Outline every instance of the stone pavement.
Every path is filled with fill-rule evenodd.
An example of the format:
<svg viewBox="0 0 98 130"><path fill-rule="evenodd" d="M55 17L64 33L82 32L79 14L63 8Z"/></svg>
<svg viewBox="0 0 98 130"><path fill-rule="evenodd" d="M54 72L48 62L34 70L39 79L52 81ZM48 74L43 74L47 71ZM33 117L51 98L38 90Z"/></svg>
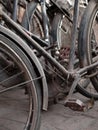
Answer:
<svg viewBox="0 0 98 130"><path fill-rule="evenodd" d="M64 106L59 104L51 105L48 110L47 112L43 112L42 115L41 129L39 130L98 130L98 101L96 101L92 109L87 110L89 111L84 112L74 111L68 108L69 107L64 107Z"/></svg>

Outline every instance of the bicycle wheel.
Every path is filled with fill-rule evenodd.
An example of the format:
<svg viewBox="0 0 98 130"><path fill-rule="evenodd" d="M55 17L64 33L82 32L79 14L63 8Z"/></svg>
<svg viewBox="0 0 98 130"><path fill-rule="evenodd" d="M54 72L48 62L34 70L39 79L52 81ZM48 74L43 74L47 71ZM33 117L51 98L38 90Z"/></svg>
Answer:
<svg viewBox="0 0 98 130"><path fill-rule="evenodd" d="M80 23L79 39L79 55L80 63L81 67L83 67L87 65L89 65L95 62L97 62L98 58L97 60L98 50L98 42L97 44L98 38L97 39L98 29L98 4L95 0L91 0L88 5L86 9L82 18L81 25ZM91 82L92 80L93 88L95 88L96 94L97 96L98 88L98 78L97 73L98 69L96 66L94 69L89 71L88 73L90 76Z"/></svg>
<svg viewBox="0 0 98 130"><path fill-rule="evenodd" d="M40 90L39 86L38 81L32 79L36 78L36 76L35 72L33 69L32 64L28 57L27 56L17 45L17 43L12 40L8 37L3 35L4 34L0 34L0 129L17 130L38 130L40 126L40 119L41 99Z"/></svg>
<svg viewBox="0 0 98 130"><path fill-rule="evenodd" d="M54 43L57 43L59 53L60 57L60 60L64 60L64 62L67 62L65 63L64 64L64 65L67 69L68 65L68 61L70 48L71 39L71 35L72 23L70 22L69 21L66 17L63 17L63 14L59 13L57 14L56 15L53 21L52 28L52 34L54 41ZM98 99L98 95L96 91L92 86L88 78L86 81L86 79L82 79L77 86L77 91L83 95L89 98L93 98L92 97L95 99ZM77 49L76 50L76 58L77 56ZM76 47L77 48L77 44ZM79 62L78 63L79 65Z"/></svg>
<svg viewBox="0 0 98 130"><path fill-rule="evenodd" d="M57 13L54 18L52 24L51 36L53 37L53 42L56 43L57 43L57 44L58 49L62 49L60 48L64 47L68 46L69 48L71 41L71 33L72 23L70 23L70 21L65 17L64 16L62 13Z"/></svg>
<svg viewBox="0 0 98 130"><path fill-rule="evenodd" d="M34 2L29 2L31 3L28 3L27 7L23 16L22 22L21 25L28 30L39 37L39 38L43 39L41 38L44 38L44 33L42 25L42 21L40 11L36 8L35 10L35 4L32 3Z"/></svg>

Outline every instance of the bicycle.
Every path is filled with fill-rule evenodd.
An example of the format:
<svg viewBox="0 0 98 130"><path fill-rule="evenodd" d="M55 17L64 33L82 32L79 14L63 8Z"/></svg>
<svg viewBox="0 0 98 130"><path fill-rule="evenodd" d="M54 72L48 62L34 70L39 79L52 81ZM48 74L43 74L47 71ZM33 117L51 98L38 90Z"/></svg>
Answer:
<svg viewBox="0 0 98 130"><path fill-rule="evenodd" d="M69 15L72 15L73 7L74 6L71 2L69 5L69 6L63 4L59 2L59 4L55 3L55 1L51 0L50 3L44 3L47 1L42 1L38 2L37 0L30 2L27 7L27 12L24 13L22 25L24 27L28 30L33 33L33 28L35 31L37 27L36 26L35 30L33 25L36 20L35 15L39 20L40 21L39 24L43 27L41 27L43 31L39 31L43 33L39 36L39 33L38 34L39 38L45 37L42 39L48 39L49 42L50 40L50 47L52 43L52 46L50 50L51 50L52 54L57 60L63 64L65 64L65 67L68 68L68 64L70 50L71 36L71 32L73 24L72 17ZM87 82L84 78L84 80L82 83L82 85L77 86L77 90L82 94L85 96L90 98L93 97L96 99L98 99L97 93L95 94L93 88L85 87L86 86L89 84L89 79ZM57 90L57 93L53 94L53 98L58 92L65 93L67 93L70 88L68 86L67 90L63 85L61 88L61 81L57 82L57 85L54 80L54 82L56 87L55 90ZM82 10L85 9L88 3L87 1L81 1L80 6ZM75 65L77 68L78 62L77 50L76 48L75 55L76 53ZM42 5L41 6L42 14L39 12L37 8L38 4ZM48 19L48 17L51 22L50 29L51 27L51 31L50 32L48 27L49 23L46 22L49 21L45 19ZM50 90L54 91L54 86L53 89L51 87ZM66 39L67 43L63 41L65 41ZM62 5L64 6L62 9ZM34 16L33 18L33 14L35 14ZM45 17L41 17L41 15L43 16ZM68 84L68 83L69 82L65 83ZM61 6L58 5L60 4ZM65 9L63 8L66 7ZM47 14L49 15L44 15ZM78 27L79 29L79 24ZM46 8L45 6L46 4ZM43 7L44 5L44 9ZM52 17L51 15L52 13ZM42 26L44 25L44 27ZM45 27L46 25L47 27ZM50 33L50 37L49 35ZM47 66L46 64L45 66ZM92 89L93 91L91 91ZM42 3L44 4L41 4ZM51 20L52 19L54 20ZM44 21L44 24L43 23ZM46 35L48 36L45 36ZM77 44L76 45L77 47ZM57 46L54 46L55 45ZM70 84L69 85L70 87Z"/></svg>
<svg viewBox="0 0 98 130"><path fill-rule="evenodd" d="M42 70L42 66L40 64L38 59L30 48L28 47L26 43L28 43L28 44L33 46L33 48L37 50L39 53L41 55L53 66L56 73L58 72L59 74L63 79L64 80L71 81L72 83L71 88L69 92L68 99L70 95L71 96L80 80L85 77L88 77L88 73L86 73L90 71L94 68L98 66L98 64L97 62L90 64L92 65L84 66L83 68L79 68L79 70L75 70L73 69L74 67L73 60L71 60L72 68L70 66L70 70L68 70L61 64L56 60L42 47L25 32L21 29L19 25L18 25L14 22L1 10L0 11L0 15L1 17L9 27L13 29L18 36L6 29L0 25L0 34L3 35L3 39L0 40L2 41L7 38L7 40L8 38L11 42L10 46L8 41L6 44L2 43L9 49L6 50L8 51L3 50L3 48L3 47L0 48L4 51L2 52L1 50L1 54L5 53L6 53L6 56L3 57L6 58L8 61L8 57L10 57L11 61L14 62L17 67L19 72L21 71L19 70L25 70L25 76L28 77L28 72L32 73L32 69L33 69L39 78L41 78L40 81L42 78L42 82L44 85L43 81L43 77L45 80L45 75L42 75L40 72L44 73L43 72L38 70ZM39 123L38 118L40 121L39 117L34 120L29 120L29 123L27 123L28 128L26 129L32 129L32 127L30 128L31 121L32 121L33 127L34 130L38 130ZM41 102L40 99L42 98L35 98L35 96L33 101L37 101L34 108L36 108L35 111L34 111L37 116L39 116L38 111L37 113L36 109L39 111L40 114L40 105L37 106L38 101ZM18 54L18 50L20 50L29 60L25 60L25 58ZM34 66L31 66L30 65L31 70L30 71L28 66L28 70L25 69L25 65L27 66L28 61ZM42 105L45 110L47 105L46 105L48 101L44 100L43 104L45 105ZM75 6L75 9L78 9L79 3L79 2L80 1L76 0L75 3L78 6ZM8 90L6 87L5 89L2 93L4 92L12 89L12 87L8 87ZM36 86L35 88L33 85L35 91L35 95L36 95L37 87L39 91L39 87ZM32 80L32 81L36 81L36 77L35 76L35 80L32 78L29 80L27 79L28 82ZM46 89L47 91L44 90L44 86L43 89L43 94L47 93L48 91L48 89ZM72 48L75 48L75 43L72 42ZM74 53L71 49L71 51L73 54L71 58L74 58ZM78 28L73 28L76 29L72 31L76 32L77 29ZM5 62L7 60L3 60L2 64L3 63ZM22 40L23 39L27 42L25 43ZM11 52L10 53L8 56L7 52ZM43 41L39 39L40 42L44 42ZM13 75L12 71L9 73ZM3 64L2 65L3 69L5 69L3 65ZM18 65L17 61L20 61ZM31 94L27 91L27 94ZM31 117L35 117L33 114ZM64 101L64 105L66 102L67 101ZM21 79L25 80L23 77ZM76 39L72 40L75 41L76 41ZM14 54L12 53L14 50ZM15 74L16 74L15 70L14 73ZM44 99L45 99L44 95L43 98ZM72 38L76 38L76 35L75 37ZM12 42L13 42L15 43L12 44ZM45 89L47 86L46 84ZM77 18L76 21L77 23ZM13 54L12 56L10 55ZM23 63L24 60L24 65ZM34 69L32 68L33 67L34 67ZM38 76L41 75L40 77ZM38 93L37 96L39 95ZM46 98L48 99L47 96ZM22 39L20 39L21 37ZM21 85L20 83L19 85ZM37 129L36 127L37 125ZM18 49L15 49L16 48ZM8 62L7 63L8 65ZM24 67L21 67L22 66Z"/></svg>
<svg viewBox="0 0 98 130"><path fill-rule="evenodd" d="M53 20L52 27L53 28L51 32L53 39L53 43L57 43L57 49L56 51L54 45L52 48L53 51L53 47L54 49L53 53L54 57L56 55L57 60L59 60L59 62L62 62L64 60L68 60L63 62L65 63L62 63L67 65L65 65L67 68L68 64L69 55L70 47L69 49L70 45L69 45L71 41L70 39L68 43L67 42L67 46L65 42L62 46L63 42L61 43L62 40L59 36L60 41L59 39L58 41L58 37L59 35L60 36L59 32L60 34L61 32L61 37L62 37L62 34L65 40L66 38L66 36L69 35L71 36L71 31L70 34L66 34L64 37L65 32L64 35L61 30L65 31L66 33L66 22L65 24L63 23L61 27L62 20L63 22L70 21L70 23L68 22L67 26L72 26L72 22L71 18L67 16L67 17L63 18L64 13L61 13L61 10L60 12L56 10L57 12ZM83 81L81 86L81 84L77 86L77 90L82 94L87 97L91 98L92 97L96 99L98 99L98 98L97 94L96 94L93 89L93 91L91 91L91 87L89 91L88 86L86 89L85 85L86 87L89 81L85 81L85 79L83 84ZM55 96L55 99L57 94L58 93L68 93L68 92L70 88L70 87L66 90L64 86L62 88L61 85L60 86L61 82L61 81L58 82L59 85L55 84L56 88L55 87L56 91L56 92L52 92L53 94L53 100ZM33 4L32 3L34 2L30 2L28 6L28 12L31 13L27 15L30 17L32 17L32 15L31 14L34 9L35 6L36 8L38 3L35 4L33 8L32 9ZM28 19L26 22L26 17L27 13L24 14L25 17L23 18L25 22L24 22L26 26L25 27L27 28ZM37 37L32 35L32 36L36 41L40 42ZM45 42L41 41L41 45L46 46L47 44ZM40 16L38 14L40 12L36 12L35 15L37 15L38 19L39 19ZM50 91L54 91L52 87L51 89L49 86ZM84 4L84 7L87 3L84 2L82 5L83 6ZM48 6L48 12L50 11L51 7L49 8ZM76 58L76 63L74 64L78 64ZM69 87L71 85L67 82L66 84L69 84ZM59 52L59 55L58 55L55 54ZM17 5L15 3L17 2L13 1L16 2L13 4ZM41 19L39 20L40 22L41 20ZM29 10L30 8L30 12ZM71 30L70 28L69 30ZM48 73L50 73L49 71ZM55 83L55 81L53 82ZM44 2L45 4L45 1ZM68 40L68 37L67 38ZM76 56L77 58L77 55ZM46 67L46 64L45 65ZM49 85L49 82L48 83Z"/></svg>

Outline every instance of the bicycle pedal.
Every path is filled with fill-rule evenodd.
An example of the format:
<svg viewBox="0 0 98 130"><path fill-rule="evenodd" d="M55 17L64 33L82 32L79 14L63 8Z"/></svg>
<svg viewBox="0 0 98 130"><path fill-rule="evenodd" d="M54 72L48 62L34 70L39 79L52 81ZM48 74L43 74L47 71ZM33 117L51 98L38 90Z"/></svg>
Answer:
<svg viewBox="0 0 98 130"><path fill-rule="evenodd" d="M71 109L75 111L83 111L83 112L87 110L86 104L84 104L81 100L77 99L68 99L64 105L65 107L69 107Z"/></svg>

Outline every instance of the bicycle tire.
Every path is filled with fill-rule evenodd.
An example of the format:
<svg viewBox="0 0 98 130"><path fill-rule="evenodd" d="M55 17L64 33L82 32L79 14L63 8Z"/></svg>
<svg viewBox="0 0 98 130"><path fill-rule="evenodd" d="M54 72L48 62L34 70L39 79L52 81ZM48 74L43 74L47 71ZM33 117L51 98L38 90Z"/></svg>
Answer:
<svg viewBox="0 0 98 130"><path fill-rule="evenodd" d="M97 13L98 9L98 4L95 0L91 0L88 5L85 11L81 21L79 35L79 48L78 46L79 54L79 58L81 67L85 67L84 66L92 64L93 60L93 53L95 53L93 49L95 48L96 50L95 36L95 32L93 32L97 29L93 28L94 19L96 22L95 15ZM98 91L98 81L97 76L93 76L95 77L91 77L90 79L92 83L95 90L96 90L96 95ZM88 73L88 74L92 74L95 70L94 68L92 71L91 69ZM91 41L94 40L93 42ZM92 47L95 46L94 48ZM95 39L92 39L93 38Z"/></svg>
<svg viewBox="0 0 98 130"><path fill-rule="evenodd" d="M71 41L68 41L69 38L70 40L70 36L71 32L69 32L68 36L66 30L67 32L67 28L71 28L72 27L72 23L70 23L68 19L66 17L65 18L63 14L58 12L54 17L52 24L51 34L53 41L53 43L57 43L58 48L60 49L61 47L66 45L69 46ZM66 38L68 43L65 43L66 41L65 42ZM65 26L66 27L63 26L64 24Z"/></svg>
<svg viewBox="0 0 98 130"><path fill-rule="evenodd" d="M7 36L1 33L0 34L0 110L1 108L0 116L2 119L0 117L0 130L3 125L5 129L7 129L14 130L12 129L22 130L26 129L27 130L39 130L40 125L40 121L41 101L41 96L38 80L34 80L32 79L37 78L31 62L27 55L24 52L17 44L13 39L14 39L14 35L12 36L13 38Z"/></svg>
<svg viewBox="0 0 98 130"><path fill-rule="evenodd" d="M52 34L54 41L54 43L57 43L59 48L59 49L65 46L65 47L68 46L66 47L70 46L70 44L71 40L68 41L67 39L68 37L63 34L63 36L61 32L58 31L63 29L59 29L63 26L63 21L65 25L66 23L66 17L63 17L63 14L59 13L55 15L52 26ZM87 97L88 98L92 98L92 97L97 100L98 98L98 94L96 93L91 92L90 88L91 90L91 85L89 85L90 81L88 80L86 81L85 79L82 83L81 85L81 82L78 84L76 88L78 92ZM72 23L70 23L68 22L70 29L72 28ZM71 36L71 31L68 35ZM64 46L64 41L65 42L68 42L66 43L65 44ZM66 35L68 34L64 34ZM64 32L64 29L63 30ZM60 34L62 35L59 35ZM86 87L87 86L89 87Z"/></svg>

